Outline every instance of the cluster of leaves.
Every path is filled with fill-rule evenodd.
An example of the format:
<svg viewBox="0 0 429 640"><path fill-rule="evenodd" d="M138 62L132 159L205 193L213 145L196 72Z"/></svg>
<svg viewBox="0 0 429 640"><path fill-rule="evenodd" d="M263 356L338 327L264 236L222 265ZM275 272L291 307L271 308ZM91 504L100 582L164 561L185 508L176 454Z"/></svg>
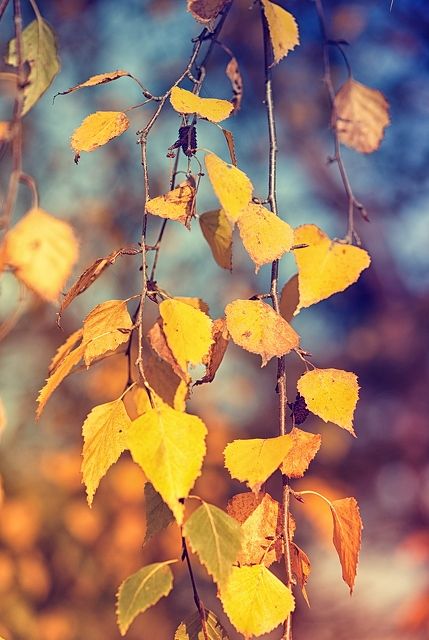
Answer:
<svg viewBox="0 0 429 640"><path fill-rule="evenodd" d="M122 395L92 409L82 426L84 440L82 470L89 506L106 472L127 450L145 475L146 543L174 522L183 540L183 556L189 563L188 544L216 584L224 610L235 628L246 637L267 633L288 619L295 607L292 591L268 568L275 562L289 557L294 581L301 589L305 599L310 563L304 551L293 541L295 523L287 505L278 503L264 489L265 482L276 472L289 480L302 477L319 450L322 437L299 429L308 411L354 434L353 418L360 388L355 373L330 368L322 370L312 365L290 320L302 310L350 287L370 264L369 254L359 246L333 239L315 225L307 224L294 229L263 204L267 201L254 195L251 179L238 167L231 133L222 128L231 157L231 164L209 151L203 157L207 175L219 204L216 209L198 215L196 200L203 172L191 173L193 159L198 163L195 128L199 118L219 124L239 109L242 82L235 57L227 68L235 96L235 101L199 97L202 80L193 78L191 70L195 57L173 86L161 97L152 96L134 76L122 70L96 75L63 93L131 77L140 86L147 102L159 105L140 137L147 190L148 184L145 150L149 133L167 100L182 119L178 145L188 157L186 179L165 193L146 200L141 242L133 248L124 248L98 259L81 274L62 302L60 314L122 254L142 254L143 290L127 300L110 300L96 306L59 349L51 362L48 378L38 397L38 418L58 385L83 362L86 368L115 353L127 359L129 375ZM275 437L233 440L224 449L225 466L232 477L245 484L250 490L233 496L225 511L191 493L206 455L207 428L202 419L186 411L186 403L193 385L213 382L230 341L261 358L262 364L295 353L306 367L297 384L297 400L293 405L291 432ZM256 270L292 252L298 271L282 288L279 311L263 301L268 295L230 301L222 317L212 320L207 304L199 298L181 298L168 294L147 271L146 223L150 215L177 222L190 228L196 216L216 262L224 269L232 269L233 232L236 225L242 242ZM69 225L54 218L36 206L8 231L2 245L0 266L7 268L26 286L46 300L56 301L77 259L77 241ZM339 141L365 153L377 149L388 121L385 98L350 78L339 90L333 104L333 128ZM173 568L181 556L145 566L122 582L116 598L119 630L124 635L136 616L158 602L173 589ZM46 89L55 74L54 37L41 16L23 32L23 53L30 66L21 116L34 104L37 81ZM356 500L350 497L332 501L326 500L333 516L333 540L342 568L343 578L352 592L356 574L362 526ZM72 134L71 145L77 162L82 152L91 152L125 132L131 124L126 112L104 111L90 114ZM260 0L261 15L269 30L274 65L278 63L300 42L294 16L269 0ZM228 637L213 612L206 611L196 592L197 611L179 626L175 639ZM197 42L200 47L226 16L231 1L188 0L188 9L206 27ZM145 300L157 305L159 316L151 327L143 326ZM32 79L39 68L52 70L41 82ZM195 83L192 92L177 86L187 77ZM193 366L205 365L204 377L195 379ZM11 42L9 62L16 65L16 46ZM310 491L290 492L300 502ZM154 275L160 244L155 245ZM31 44L37 34L39 50Z"/></svg>

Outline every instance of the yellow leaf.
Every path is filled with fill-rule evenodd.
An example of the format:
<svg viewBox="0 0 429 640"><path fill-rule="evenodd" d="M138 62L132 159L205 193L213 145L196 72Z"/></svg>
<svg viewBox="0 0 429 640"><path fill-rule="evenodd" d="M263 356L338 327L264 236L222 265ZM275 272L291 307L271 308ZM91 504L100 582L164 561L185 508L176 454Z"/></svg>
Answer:
<svg viewBox="0 0 429 640"><path fill-rule="evenodd" d="M194 180L186 180L173 190L161 196L156 197L147 201L146 205L146 209L150 214L180 222L188 228L195 211L195 202L196 190Z"/></svg>
<svg viewBox="0 0 429 640"><path fill-rule="evenodd" d="M297 25L294 16L278 5L268 0L262 0L264 11L268 24L274 59L274 63L277 63L299 44L299 34Z"/></svg>
<svg viewBox="0 0 429 640"><path fill-rule="evenodd" d="M361 248L333 241L320 229L316 225L308 224L295 229L295 244L308 244L310 246L294 251L298 269L299 291L300 300L295 315L303 308L308 307L336 293L344 290L356 281L363 270L369 267L371 260L367 252Z"/></svg>
<svg viewBox="0 0 429 640"><path fill-rule="evenodd" d="M71 140L71 146L77 157L77 160L82 151L90 152L107 143L112 139L119 136L127 130L130 123L125 113L114 111L99 111L86 117L78 128L73 132Z"/></svg>
<svg viewBox="0 0 429 640"><path fill-rule="evenodd" d="M95 86L111 82L121 77L130 77L130 75L127 71L121 70L116 70L116 71L99 74L92 76L87 80L72 87L67 90L62 92L58 92L55 96L60 95L66 95L82 88Z"/></svg>
<svg viewBox="0 0 429 640"><path fill-rule="evenodd" d="M80 328L71 334L67 339L57 350L55 354L50 363L48 371L50 376L58 366L82 338L83 330Z"/></svg>
<svg viewBox="0 0 429 640"><path fill-rule="evenodd" d="M259 490L261 484L265 482L279 466L287 454L292 445L291 440L287 435L272 438L260 439L235 440L227 445L224 452L225 460L225 465L232 477L246 483L252 490L256 489Z"/></svg>
<svg viewBox="0 0 429 640"><path fill-rule="evenodd" d="M204 24L210 25L212 22L226 5L229 0L188 0L188 4L187 8L196 20Z"/></svg>
<svg viewBox="0 0 429 640"><path fill-rule="evenodd" d="M194 308L203 312L207 315L209 315L209 307L207 303L203 300L201 298L193 297L180 296L176 296L174 299L178 300L184 303L189 305Z"/></svg>
<svg viewBox="0 0 429 640"><path fill-rule="evenodd" d="M221 591L219 595L225 612L236 629L245 636L258 636L269 632L285 621L294 609L295 603L291 591L263 565L258 564L253 566L233 567L233 571L227 585Z"/></svg>
<svg viewBox="0 0 429 640"><path fill-rule="evenodd" d="M341 563L343 579L350 588L350 593L352 593L356 574L361 541L362 523L358 504L355 498L351 497L332 501L330 505L334 523L333 541Z"/></svg>
<svg viewBox="0 0 429 640"><path fill-rule="evenodd" d="M163 321L163 329L169 346L177 362L183 371L187 372L188 363L195 364L202 363L207 355L213 342L212 333L212 321L206 314L177 299L163 300L159 306L159 311Z"/></svg>
<svg viewBox="0 0 429 640"><path fill-rule="evenodd" d="M233 109L233 104L227 100L210 98L202 98L187 90L177 87L173 87L170 96L170 101L174 109L179 113L187 114L194 113L213 122L219 122L229 117L230 114Z"/></svg>
<svg viewBox="0 0 429 640"><path fill-rule="evenodd" d="M121 454L127 447L127 433L132 423L127 414L122 399L111 402L94 407L87 417L82 428L84 440L82 468L83 480L86 487L88 503L91 506L100 481L111 467L118 459Z"/></svg>
<svg viewBox="0 0 429 640"><path fill-rule="evenodd" d="M286 456L281 466L282 473L291 478L299 478L304 475L310 463L316 455L321 445L321 438L320 434L308 433L294 427L288 435L292 443L291 449Z"/></svg>
<svg viewBox="0 0 429 640"><path fill-rule="evenodd" d="M298 381L297 386L299 392L304 398L309 410L327 422L332 422L347 430L353 435L355 435L353 427L353 416L359 396L359 387L356 374L350 372L334 369L316 369L306 372Z"/></svg>
<svg viewBox="0 0 429 640"><path fill-rule="evenodd" d="M70 352L58 365L50 377L46 381L46 383L39 393L37 401L38 403L38 407L36 411L36 418L39 418L49 398L59 385L70 372L74 366L78 364L82 357L84 352L84 345L82 344Z"/></svg>
<svg viewBox="0 0 429 640"><path fill-rule="evenodd" d="M69 224L52 216L40 208L32 208L7 234L5 240L5 252L4 261L15 269L15 275L28 287L44 299L50 301L56 301L65 284L78 257L78 243L72 228Z"/></svg>
<svg viewBox="0 0 429 640"><path fill-rule="evenodd" d="M297 585L301 588L302 594L308 606L310 606L306 590L306 584L310 575L311 567L310 560L303 550L291 541L290 546L291 561L292 573L295 578Z"/></svg>
<svg viewBox="0 0 429 640"><path fill-rule="evenodd" d="M127 309L127 305L126 301L120 300L111 300L98 305L88 314L83 323L83 342L85 346L84 360L87 368L95 358L109 351L114 351L119 345L128 341L133 323Z"/></svg>
<svg viewBox="0 0 429 640"><path fill-rule="evenodd" d="M280 357L298 346L300 337L289 324L267 304L258 300L236 300L228 304L225 310L228 330L234 342L248 351L261 355L263 367L273 356Z"/></svg>
<svg viewBox="0 0 429 640"><path fill-rule="evenodd" d="M362 153L370 153L378 149L383 138L385 129L390 123L388 102L380 91L372 89L350 78L342 86L335 97L332 121L332 126L336 128L340 141L344 144Z"/></svg>
<svg viewBox="0 0 429 640"><path fill-rule="evenodd" d="M212 153L205 155L205 163L209 178L215 193L225 213L234 224L236 222L241 212L251 200L253 190L253 186L246 174L236 167L223 161L219 157Z"/></svg>
<svg viewBox="0 0 429 640"><path fill-rule="evenodd" d="M284 286L281 292L280 305L280 313L287 322L291 321L299 304L299 293L298 274L294 274Z"/></svg>
<svg viewBox="0 0 429 640"><path fill-rule="evenodd" d="M291 249L294 239L294 233L292 228L273 213L261 205L249 203L239 216L238 221L238 227L243 244L247 252L255 264L257 272L262 265L273 262Z"/></svg>
<svg viewBox="0 0 429 640"><path fill-rule="evenodd" d="M184 506L179 500L187 497L201 471L202 462L206 451L205 440L207 430L203 422L196 416L179 412L164 405L150 410L132 422L131 428L128 435L128 446L135 461L140 465L148 479L165 502L170 508L179 524L183 522Z"/></svg>
<svg viewBox="0 0 429 640"><path fill-rule="evenodd" d="M233 228L231 223L224 211L221 209L206 212L199 216L199 221L202 232L206 240L209 245L215 260L219 266L225 269L232 270L232 242Z"/></svg>

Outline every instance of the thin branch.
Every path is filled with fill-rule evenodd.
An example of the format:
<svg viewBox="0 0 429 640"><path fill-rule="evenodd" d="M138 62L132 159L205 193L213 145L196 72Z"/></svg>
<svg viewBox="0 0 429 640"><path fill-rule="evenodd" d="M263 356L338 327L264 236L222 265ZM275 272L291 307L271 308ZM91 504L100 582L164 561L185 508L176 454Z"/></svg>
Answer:
<svg viewBox="0 0 429 640"><path fill-rule="evenodd" d="M39 208L39 196L36 182L33 177L28 174L21 172L19 179L21 182L27 185L31 192L32 198L32 208Z"/></svg>
<svg viewBox="0 0 429 640"><path fill-rule="evenodd" d="M277 142L273 96L272 89L272 51L267 22L262 4L260 2L260 8L263 33L264 48L265 104L267 116L269 143L269 168L267 201L273 213L278 216L276 192ZM286 580L286 586L292 590L292 572L290 548L289 517L290 495L289 478L282 473L282 502L283 506L282 525ZM285 355L277 359L277 391L279 399L279 435L286 435L287 380L286 376ZM279 259L272 262L270 295L274 310L279 314L278 276L279 272ZM292 640L292 615L290 614L285 622L283 640Z"/></svg>
<svg viewBox="0 0 429 640"><path fill-rule="evenodd" d="M204 636L204 640L210 640L208 634L206 622L206 614L204 604L199 596L197 588L187 547L185 538L182 535L182 559L186 560L188 571L189 574L193 592L194 600L196 606L200 617L202 630Z"/></svg>
<svg viewBox="0 0 429 640"><path fill-rule="evenodd" d="M1 4L0 5L0 20L1 20L7 7L9 3L9 0L2 0Z"/></svg>

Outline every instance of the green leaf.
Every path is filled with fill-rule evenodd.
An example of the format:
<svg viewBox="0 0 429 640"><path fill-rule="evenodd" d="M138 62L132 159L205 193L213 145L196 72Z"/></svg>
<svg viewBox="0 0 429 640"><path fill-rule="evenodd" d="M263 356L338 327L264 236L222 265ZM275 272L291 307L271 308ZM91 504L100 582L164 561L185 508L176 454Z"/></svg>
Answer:
<svg viewBox="0 0 429 640"><path fill-rule="evenodd" d="M175 633L174 640L205 640L199 613L195 611L195 613L187 617L179 626ZM225 631L214 613L206 609L206 625L207 635L209 640L229 640Z"/></svg>
<svg viewBox="0 0 429 640"><path fill-rule="evenodd" d="M220 509L203 501L201 506L196 510L186 522L183 529L184 536L188 539L193 551L197 553L201 561L219 585L224 584L230 576L233 564L236 560L241 547L241 531L239 523Z"/></svg>
<svg viewBox="0 0 429 640"><path fill-rule="evenodd" d="M23 59L28 63L30 70L27 80L28 84L24 87L24 102L22 115L26 114L39 99L48 88L60 69L60 62L57 53L57 46L55 34L51 27L44 19L40 17L29 24L22 32L22 39L23 43L22 52ZM6 62L11 65L17 67L18 63L15 38L9 42Z"/></svg>
<svg viewBox="0 0 429 640"><path fill-rule="evenodd" d="M147 482L144 489L145 499L146 523L146 532L144 542L145 545L152 537L166 528L170 523L174 521L174 517L170 509L162 499L159 493L156 491L151 483Z"/></svg>
<svg viewBox="0 0 429 640"><path fill-rule="evenodd" d="M127 578L120 586L117 595L117 612L118 624L121 635L125 635L130 625L138 614L142 613L150 607L156 604L163 596L167 596L171 590L173 585L173 573L168 565L175 561L169 561L151 564L141 569Z"/></svg>

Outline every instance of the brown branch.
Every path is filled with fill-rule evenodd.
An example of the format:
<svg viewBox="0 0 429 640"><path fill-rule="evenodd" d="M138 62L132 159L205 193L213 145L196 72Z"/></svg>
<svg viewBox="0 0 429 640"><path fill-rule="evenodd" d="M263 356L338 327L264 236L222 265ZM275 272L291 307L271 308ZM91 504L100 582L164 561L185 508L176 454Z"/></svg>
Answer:
<svg viewBox="0 0 429 640"><path fill-rule="evenodd" d="M206 622L206 613L204 605L200 597L199 596L197 588L187 547L185 538L182 535L182 559L186 560L188 571L189 574L193 592L194 600L196 606L200 617L202 630L204 636L204 640L210 640L208 634Z"/></svg>
<svg viewBox="0 0 429 640"><path fill-rule="evenodd" d="M272 61L273 57L267 22L262 4L260 2L260 8L263 33L264 50L265 104L267 116L269 143L269 166L267 202L274 214L278 215L276 191L277 147L277 142L272 84ZM283 507L282 526L286 580L286 585L290 590L292 587L292 573L290 547L289 519L290 490L288 477L282 473L282 503ZM279 435L286 435L287 380L286 378L285 355L277 359L277 384L276 388L279 399ZM279 314L278 274L279 270L279 259L272 262L270 294L274 310ZM284 640L292 640L292 616L290 613L284 625Z"/></svg>

